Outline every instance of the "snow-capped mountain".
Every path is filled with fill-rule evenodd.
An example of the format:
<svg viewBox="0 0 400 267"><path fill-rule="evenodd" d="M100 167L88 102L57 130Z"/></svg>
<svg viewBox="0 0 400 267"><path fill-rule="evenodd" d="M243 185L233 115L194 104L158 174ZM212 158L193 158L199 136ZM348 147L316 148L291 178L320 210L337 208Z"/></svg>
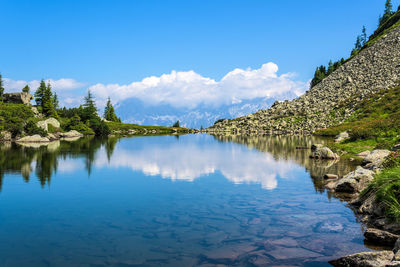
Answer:
<svg viewBox="0 0 400 267"><path fill-rule="evenodd" d="M259 110L268 108L277 100L293 99L297 96L294 93L282 95L278 98L257 98L250 100L243 101L229 105L224 105L217 107L202 105L192 109L186 108L177 108L167 104L154 106L146 104L135 98L131 98L119 103L116 107L116 111L123 121L127 123L133 123L143 125L151 125L170 126L179 120L182 127L196 128L207 127L211 126L216 120L224 118L231 119L253 113Z"/></svg>

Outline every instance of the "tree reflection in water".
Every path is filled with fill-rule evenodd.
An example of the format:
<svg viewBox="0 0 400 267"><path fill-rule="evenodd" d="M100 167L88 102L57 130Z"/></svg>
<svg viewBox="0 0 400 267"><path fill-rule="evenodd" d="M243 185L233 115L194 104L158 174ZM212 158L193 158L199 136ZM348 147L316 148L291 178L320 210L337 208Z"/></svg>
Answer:
<svg viewBox="0 0 400 267"><path fill-rule="evenodd" d="M69 140L57 141L46 144L28 144L6 143L0 144L0 191L2 187L4 174L8 173L13 174L20 174L23 178L28 183L33 169L43 187L51 182L52 175L57 172L58 164L59 159L76 158L84 158L85 168L90 176L96 153L101 147L104 147L108 158L112 158L111 157L118 140L117 138L98 138L88 137L75 140Z"/></svg>

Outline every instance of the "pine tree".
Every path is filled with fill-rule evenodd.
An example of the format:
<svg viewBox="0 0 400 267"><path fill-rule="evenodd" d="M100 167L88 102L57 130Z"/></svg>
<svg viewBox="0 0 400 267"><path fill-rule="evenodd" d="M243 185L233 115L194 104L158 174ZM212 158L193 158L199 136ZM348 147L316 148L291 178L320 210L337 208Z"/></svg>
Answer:
<svg viewBox="0 0 400 267"><path fill-rule="evenodd" d="M82 119L85 121L86 121L97 118L98 117L97 110L95 103L94 98L90 90L88 90L88 94L87 95L84 99L85 103L83 105Z"/></svg>
<svg viewBox="0 0 400 267"><path fill-rule="evenodd" d="M42 106L42 100L44 93L47 88L47 87L43 79L42 79L40 83L40 85L37 89L34 95L35 97L35 101L37 105L37 106Z"/></svg>
<svg viewBox="0 0 400 267"><path fill-rule="evenodd" d="M1 101L4 93L4 91L3 82L1 72L0 75L0 99Z"/></svg>
<svg viewBox="0 0 400 267"><path fill-rule="evenodd" d="M387 0L385 4L385 8L383 16L379 18L379 26L383 25L393 14L393 6L391 0Z"/></svg>
<svg viewBox="0 0 400 267"><path fill-rule="evenodd" d="M21 92L30 93L30 89L29 85L27 85L21 90L23 91Z"/></svg>
<svg viewBox="0 0 400 267"><path fill-rule="evenodd" d="M314 77L311 82L311 88L313 87L324 79L327 76L326 67L322 65L319 68L318 66L315 72Z"/></svg>
<svg viewBox="0 0 400 267"><path fill-rule="evenodd" d="M119 122L120 122L120 119L116 116L115 111L111 103L110 96L107 101L106 107L105 108L103 117L108 121Z"/></svg>
<svg viewBox="0 0 400 267"><path fill-rule="evenodd" d="M363 38L359 35L356 40L355 47L354 49L359 50L362 48L362 42L361 44L362 39Z"/></svg>
<svg viewBox="0 0 400 267"><path fill-rule="evenodd" d="M52 96L52 103L55 109L57 109L59 107L59 103L58 96L56 92L54 92L54 94Z"/></svg>
<svg viewBox="0 0 400 267"><path fill-rule="evenodd" d="M180 127L180 123L178 119L173 125L172 127L180 128L178 127Z"/></svg>
<svg viewBox="0 0 400 267"><path fill-rule="evenodd" d="M327 75L331 74L335 69L334 70L334 65L332 61L333 60L330 60L328 66Z"/></svg>
<svg viewBox="0 0 400 267"><path fill-rule="evenodd" d="M53 98L51 90L51 86L49 82L43 93L42 100L41 99L42 107L42 112L48 117L58 117L58 116L52 101Z"/></svg>
<svg viewBox="0 0 400 267"><path fill-rule="evenodd" d="M367 41L367 37L366 28L364 25L362 29L361 40L361 44L364 48L364 44L365 45Z"/></svg>

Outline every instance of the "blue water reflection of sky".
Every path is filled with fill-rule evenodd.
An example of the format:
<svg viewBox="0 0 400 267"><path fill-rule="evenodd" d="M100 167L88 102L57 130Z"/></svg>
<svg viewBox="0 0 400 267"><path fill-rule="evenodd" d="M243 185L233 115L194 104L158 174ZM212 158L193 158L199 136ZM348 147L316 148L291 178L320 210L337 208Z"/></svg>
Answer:
<svg viewBox="0 0 400 267"><path fill-rule="evenodd" d="M190 182L211 174L219 173L234 184L252 183L260 184L262 188L271 190L276 188L280 179L295 179L295 173L304 169L291 161L280 159L275 159L272 154L258 151L239 144L231 143L216 143L211 136L198 135L200 136L182 136L178 139L174 137L151 137L123 139L117 145L112 155L109 159L103 146L96 155L94 164L98 169L107 168L127 168L133 171L138 171L148 176L160 176L165 179L186 181ZM67 159L60 162L58 172L72 172L85 167L81 159Z"/></svg>

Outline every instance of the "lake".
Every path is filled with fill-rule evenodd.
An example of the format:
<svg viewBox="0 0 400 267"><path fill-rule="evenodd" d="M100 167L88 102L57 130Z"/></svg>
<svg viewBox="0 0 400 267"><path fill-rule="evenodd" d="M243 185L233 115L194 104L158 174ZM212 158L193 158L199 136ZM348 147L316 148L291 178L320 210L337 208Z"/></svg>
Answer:
<svg viewBox="0 0 400 267"><path fill-rule="evenodd" d="M346 204L324 190L322 175L326 173L344 174L354 169L355 165L347 161L318 161L309 159L309 150L298 150L295 146L309 146L326 141L314 137L282 136L246 137L215 137L210 135L198 134L194 135L117 138L104 139L86 138L75 141L58 141L46 146L33 145L29 146L7 143L0 145L0 266L290 266L329 266L327 261L347 254L370 250L363 245L363 226Z"/></svg>

